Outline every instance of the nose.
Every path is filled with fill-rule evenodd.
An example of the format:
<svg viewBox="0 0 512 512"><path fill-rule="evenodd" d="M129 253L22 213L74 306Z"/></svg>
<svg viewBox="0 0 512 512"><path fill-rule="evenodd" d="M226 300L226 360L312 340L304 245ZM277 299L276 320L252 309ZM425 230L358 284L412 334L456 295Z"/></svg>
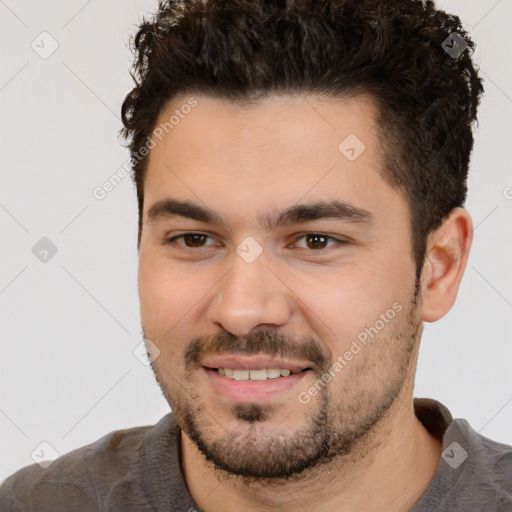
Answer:
<svg viewBox="0 0 512 512"><path fill-rule="evenodd" d="M263 327L271 327L276 328L284 326L289 320L292 313L292 295L290 291L280 278L277 272L269 267L263 253L256 261L249 263L235 253L233 257L233 264L231 269L216 287L216 292L209 309L209 320L229 332L239 337L248 336L253 330Z"/></svg>

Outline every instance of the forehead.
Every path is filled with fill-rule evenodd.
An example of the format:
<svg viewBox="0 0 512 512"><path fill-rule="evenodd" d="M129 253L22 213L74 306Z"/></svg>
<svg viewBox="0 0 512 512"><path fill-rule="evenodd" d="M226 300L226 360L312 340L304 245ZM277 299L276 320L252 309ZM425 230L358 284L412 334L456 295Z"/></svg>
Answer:
<svg viewBox="0 0 512 512"><path fill-rule="evenodd" d="M157 137L158 146L177 147L188 152L195 151L193 156L199 157L207 152L202 149L207 145L209 151L216 151L216 156L226 159L241 152L252 152L253 156L262 151L273 153L281 162L284 158L299 161L304 157L316 157L320 152L340 156L339 144L351 135L354 142L359 138L358 149L364 144L371 154L374 149L377 107L375 102L369 95L348 97L329 97L277 94L257 100L250 101L234 101L203 95L182 95L174 99L163 108L156 123Z"/></svg>
<svg viewBox="0 0 512 512"><path fill-rule="evenodd" d="M159 115L152 137L155 146L150 150L144 188L144 207L145 213L158 201L167 197L190 198L208 204L211 210L236 214L238 218L257 210L261 213L279 210L303 200L338 200L366 210L369 204L376 206L399 194L382 179L382 150L376 130L377 108L373 100L367 96L336 98L296 95L275 95L249 103L236 102L202 95L183 95L170 101Z"/></svg>

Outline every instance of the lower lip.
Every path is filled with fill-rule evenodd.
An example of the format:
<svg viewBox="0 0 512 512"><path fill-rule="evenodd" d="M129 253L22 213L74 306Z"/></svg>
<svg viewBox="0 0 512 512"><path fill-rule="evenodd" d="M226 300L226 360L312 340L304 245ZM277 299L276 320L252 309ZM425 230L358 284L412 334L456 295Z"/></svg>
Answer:
<svg viewBox="0 0 512 512"><path fill-rule="evenodd" d="M292 389L295 385L305 377L312 370L307 370L285 377L281 377L259 381L238 381L218 374L217 371L203 367L215 390L225 397L239 403L253 403L256 401L264 401L274 398L278 393Z"/></svg>

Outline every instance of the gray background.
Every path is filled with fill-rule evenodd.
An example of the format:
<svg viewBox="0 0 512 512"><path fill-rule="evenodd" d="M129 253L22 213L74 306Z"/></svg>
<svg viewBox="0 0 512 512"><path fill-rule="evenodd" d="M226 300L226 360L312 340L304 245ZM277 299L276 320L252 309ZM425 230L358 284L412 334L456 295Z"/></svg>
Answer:
<svg viewBox="0 0 512 512"><path fill-rule="evenodd" d="M136 202L132 182L128 176L101 201L94 198L92 192L128 161L128 152L117 140L121 101L132 86L128 71L131 60L125 44L143 15L156 8L156 0L37 2L1 0L0 131L1 166L0 221L2 235L0 278L1 343L0 384L0 480L33 461L30 453L61 454L95 440L114 429L154 423L169 410L149 370L132 353L141 341L136 279ZM512 204L511 147L512 85L509 22L512 17L512 0L446 0L438 4L461 16L479 46L475 55L486 81L486 94L480 112L467 206L476 225L474 245L457 303L449 315L435 324L427 324L421 351L415 395L437 398L448 406L456 417L465 417L476 430L493 439L512 444L512 345L510 341L512 326L512 246L511 227ZM59 251L42 263L31 249L46 236ZM31 47L32 41L40 53L51 50L52 39L39 35L46 30L60 46L45 60Z"/></svg>

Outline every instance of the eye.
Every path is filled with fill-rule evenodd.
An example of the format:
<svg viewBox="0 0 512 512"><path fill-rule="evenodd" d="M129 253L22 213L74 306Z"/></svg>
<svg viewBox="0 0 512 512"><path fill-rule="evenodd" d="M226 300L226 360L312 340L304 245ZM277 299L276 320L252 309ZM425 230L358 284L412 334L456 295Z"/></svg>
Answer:
<svg viewBox="0 0 512 512"><path fill-rule="evenodd" d="M347 241L334 238L330 236L320 233L307 233L307 234L300 236L297 240L305 239L306 243L306 247L303 246L299 248L304 248L316 250L321 250L329 247L325 247L329 242L334 242L334 245L338 244L338 245L342 244L347 243Z"/></svg>
<svg viewBox="0 0 512 512"><path fill-rule="evenodd" d="M331 247L334 245L341 245L347 243L347 240L338 239L322 233L307 233L297 238L295 243L299 248L310 249L318 251ZM215 239L203 233L193 232L187 232L170 238L165 242L168 244L172 244L176 243L186 248L201 248L216 245ZM305 246L297 245L297 241L305 239ZM213 243L208 244L206 243L209 238ZM178 240L182 240L184 242L178 242Z"/></svg>
<svg viewBox="0 0 512 512"><path fill-rule="evenodd" d="M190 248L199 248L207 246L204 242L208 239L214 240L206 234L193 232L185 233L175 236L167 240L167 244L171 244L175 242L179 239L183 239L184 243L180 243L178 244ZM214 245L213 243L208 245Z"/></svg>

